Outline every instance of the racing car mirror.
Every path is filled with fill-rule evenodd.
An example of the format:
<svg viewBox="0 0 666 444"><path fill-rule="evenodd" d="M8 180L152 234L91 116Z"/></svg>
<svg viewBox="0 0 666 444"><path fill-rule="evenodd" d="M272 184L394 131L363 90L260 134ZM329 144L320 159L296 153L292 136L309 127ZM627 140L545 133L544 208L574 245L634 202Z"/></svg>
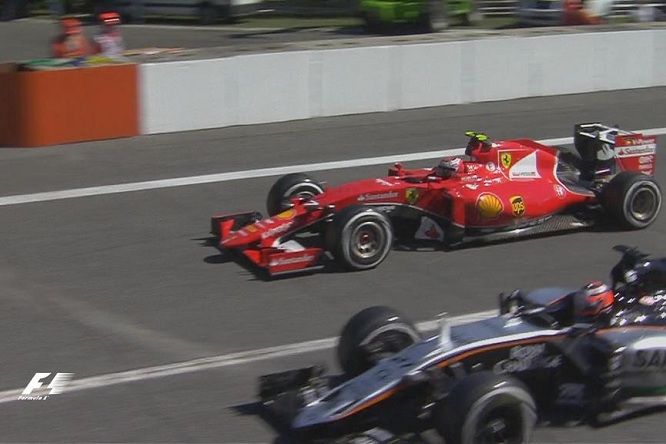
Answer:
<svg viewBox="0 0 666 444"><path fill-rule="evenodd" d="M638 277L634 269L639 262L640 261L645 259L650 256L642 252L635 247L630 247L623 245L617 245L612 248L614 250L622 253L622 256L617 264L613 268L611 271L611 276L613 288L617 289L620 284L630 284L635 283Z"/></svg>
<svg viewBox="0 0 666 444"><path fill-rule="evenodd" d="M451 340L451 324L447 312L443 312L437 315L439 326L439 344L440 348L450 348L452 343Z"/></svg>
<svg viewBox="0 0 666 444"><path fill-rule="evenodd" d="M519 309L522 302L522 290L517 289L506 295L503 291L499 295L499 314L501 315L511 313L516 313Z"/></svg>
<svg viewBox="0 0 666 444"><path fill-rule="evenodd" d="M322 209L318 202L317 202L313 200L309 200L311 201L304 202L301 206L310 212Z"/></svg>

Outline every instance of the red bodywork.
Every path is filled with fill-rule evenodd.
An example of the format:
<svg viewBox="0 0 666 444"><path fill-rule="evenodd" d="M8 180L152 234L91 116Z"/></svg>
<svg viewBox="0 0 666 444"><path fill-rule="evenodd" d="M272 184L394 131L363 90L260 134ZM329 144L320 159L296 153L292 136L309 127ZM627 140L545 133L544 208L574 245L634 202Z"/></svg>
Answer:
<svg viewBox="0 0 666 444"><path fill-rule="evenodd" d="M273 217L257 220L260 213L245 213L212 217L212 232L219 240L219 250L239 250L254 264L265 269L272 275L320 267L326 250L323 246L305 247L294 241L292 235L309 227L316 232L342 208L358 204L369 205L380 211L390 211L396 207L417 209L423 216L414 238L421 240L445 241L445 229L455 227L464 232L486 233L511 230L538 224L574 206L595 204L597 197L592 191L568 182L564 174L558 174L559 149L543 145L533 140L521 139L488 144L485 150L474 150L473 160L465 160L461 171L452 178L437 177L436 168L406 169L398 164L391 168L387 177L363 180L328 189L311 199L293 199L293 207ZM635 170L654 175L656 139L631 132L616 138L615 152L617 167L621 170Z"/></svg>

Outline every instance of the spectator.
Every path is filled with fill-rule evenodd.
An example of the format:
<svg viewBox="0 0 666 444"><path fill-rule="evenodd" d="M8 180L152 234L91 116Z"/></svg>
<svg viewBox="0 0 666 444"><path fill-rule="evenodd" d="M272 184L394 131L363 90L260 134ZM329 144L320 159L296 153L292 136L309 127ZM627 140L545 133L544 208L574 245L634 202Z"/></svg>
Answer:
<svg viewBox="0 0 666 444"><path fill-rule="evenodd" d="M93 54L93 48L87 37L82 32L81 22L77 19L73 18L65 18L60 21L61 30L61 34L54 39L52 43L52 56L56 58L64 58L85 57Z"/></svg>
<svg viewBox="0 0 666 444"><path fill-rule="evenodd" d="M563 24L567 26L578 25L585 25L598 24L602 22L601 17L595 16L586 8L581 0L564 0L563 5Z"/></svg>
<svg viewBox="0 0 666 444"><path fill-rule="evenodd" d="M122 57L124 53L124 45L122 36L117 26L121 23L121 20L119 14L114 12L101 13L98 18L101 26L101 32L94 37L97 53L105 57L114 58Z"/></svg>

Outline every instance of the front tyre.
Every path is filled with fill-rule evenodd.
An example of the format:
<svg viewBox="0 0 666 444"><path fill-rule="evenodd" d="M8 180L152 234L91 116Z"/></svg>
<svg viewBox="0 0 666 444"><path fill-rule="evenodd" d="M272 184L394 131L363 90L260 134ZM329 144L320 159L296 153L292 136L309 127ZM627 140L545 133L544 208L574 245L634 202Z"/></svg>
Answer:
<svg viewBox="0 0 666 444"><path fill-rule="evenodd" d="M277 180L271 188L268 194L266 203L268 215L272 217L290 208L291 206L291 199L298 197L305 198L310 198L315 196L324 192L324 187L308 175L303 173L292 173L284 176Z"/></svg>
<svg viewBox="0 0 666 444"><path fill-rule="evenodd" d="M354 205L345 208L336 214L326 232L326 245L333 255L337 263L345 268L352 270L366 270L378 266L387 256L393 244L393 230L387 217L369 207L361 205Z"/></svg>
<svg viewBox="0 0 666 444"><path fill-rule="evenodd" d="M601 197L602 205L614 218L623 229L640 229L645 228L652 224L658 216L662 205L662 194L659 186L653 178L645 174L633 171L623 171L616 175L603 191Z"/></svg>
<svg viewBox="0 0 666 444"><path fill-rule="evenodd" d="M470 444L491 443L522 444L528 442L536 422L536 406L533 398L523 383L511 376L497 375L487 371L483 371L468 376L453 389L449 396L443 399L433 410L433 421L438 432L445 440L446 444Z"/></svg>
<svg viewBox="0 0 666 444"><path fill-rule="evenodd" d="M373 366L381 359L390 357L416 342L421 340L420 335L412 322L398 311L386 306L374 306L365 309L353 316L342 329L337 350L338 361L341 368L347 376L352 377L359 375Z"/></svg>

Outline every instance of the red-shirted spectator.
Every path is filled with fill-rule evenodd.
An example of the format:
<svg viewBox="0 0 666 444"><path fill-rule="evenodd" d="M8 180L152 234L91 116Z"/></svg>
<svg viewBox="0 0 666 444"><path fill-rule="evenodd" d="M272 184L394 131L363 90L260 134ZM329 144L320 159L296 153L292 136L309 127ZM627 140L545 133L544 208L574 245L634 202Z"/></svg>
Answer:
<svg viewBox="0 0 666 444"><path fill-rule="evenodd" d="M61 34L54 39L51 46L52 56L56 58L71 58L88 56L94 53L93 48L89 40L82 32L81 22L77 19L73 18L65 18L60 21L61 30Z"/></svg>
<svg viewBox="0 0 666 444"><path fill-rule="evenodd" d="M592 15L589 10L585 8L583 2L580 0L564 0L563 3L563 24L567 26L574 25L583 25L600 24L602 21L601 17Z"/></svg>

